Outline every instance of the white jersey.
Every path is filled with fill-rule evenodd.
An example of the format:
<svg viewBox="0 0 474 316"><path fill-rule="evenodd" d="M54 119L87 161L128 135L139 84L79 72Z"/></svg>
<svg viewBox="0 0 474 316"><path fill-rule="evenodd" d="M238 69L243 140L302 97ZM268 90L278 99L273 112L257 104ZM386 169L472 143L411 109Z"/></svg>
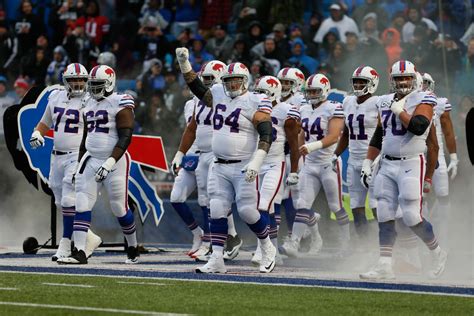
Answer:
<svg viewBox="0 0 474 316"><path fill-rule="evenodd" d="M436 127L436 131L437 139L439 147L439 157L444 157L444 137L441 125L440 116L445 112L450 112L452 108L452 107L447 98L437 98L437 104L434 109L434 122Z"/></svg>
<svg viewBox="0 0 474 316"><path fill-rule="evenodd" d="M345 124L349 133L349 150L350 154L348 163L355 166L361 165L366 156L370 142L378 123L378 110L376 104L378 100L378 96L372 96L359 105L356 96L348 96L344 98L343 105L345 120Z"/></svg>
<svg viewBox="0 0 474 316"><path fill-rule="evenodd" d="M268 154L264 162L277 162L284 161L285 157L284 149L286 140L286 135L284 127L286 120L293 119L300 120L300 114L298 110L290 104L282 102L273 107L271 116L273 129L272 134L272 143Z"/></svg>
<svg viewBox="0 0 474 316"><path fill-rule="evenodd" d="M318 141L328 135L329 127L329 121L333 118L344 118L344 114L342 104L338 102L326 100L320 104L316 109L310 104L303 106L300 110L302 127L305 137L305 143L308 143ZM311 153L306 156L306 162L317 164L325 164L330 163L332 155L337 145L336 143L328 147L318 150Z"/></svg>
<svg viewBox="0 0 474 316"><path fill-rule="evenodd" d="M195 97L196 100L194 104L194 115L197 126L195 143L197 144L197 148L199 151L204 153L212 151L212 140L213 126L212 122L213 116L213 107L209 107L205 105L206 104Z"/></svg>
<svg viewBox="0 0 474 316"><path fill-rule="evenodd" d="M116 115L122 110L127 108L134 109L134 102L133 97L127 94L121 94L115 92L100 101L98 101L91 97L86 102L84 113L87 124L88 132L86 140L86 148L93 158L107 159L112 153L113 149L117 143L118 139L118 135L116 125Z"/></svg>
<svg viewBox="0 0 474 316"><path fill-rule="evenodd" d="M197 97L193 97L190 101L189 99L185 104L184 111L184 117L186 125L187 126L191 121L194 114L194 110L196 102L198 102L198 101ZM189 150L188 149L188 153L190 153L194 154L198 149L196 144L198 140L195 140L193 144Z"/></svg>
<svg viewBox="0 0 474 316"><path fill-rule="evenodd" d="M390 104L394 97L393 93L379 97L379 101L377 105L383 129L382 153L394 157L414 157L425 152L426 144L426 139L429 132L429 127L423 135L417 136L410 132L403 126L400 120L390 109ZM420 103L426 103L435 106L436 104L436 97L430 93L420 91L416 91L407 97L406 102L404 107L408 114L412 114Z"/></svg>
<svg viewBox="0 0 474 316"><path fill-rule="evenodd" d="M84 123L82 119L84 100L83 98L69 98L66 90L61 88L52 91L48 98L48 103L45 111L42 117L41 122L49 127L53 127L54 133L54 149L58 151L67 152L74 152L78 151L82 140L83 134Z"/></svg>
<svg viewBox="0 0 474 316"><path fill-rule="evenodd" d="M303 94L304 93L298 92L297 92L285 101L287 103L288 103L293 106L298 110L300 110L300 108L308 103L306 99Z"/></svg>
<svg viewBox="0 0 474 316"><path fill-rule="evenodd" d="M252 122L255 112L259 111L271 114L272 110L272 106L270 100L264 95L247 92L233 99L225 95L222 84L216 84L211 89L213 100L214 115L213 118L213 126L214 130L212 140L212 150L217 158L228 160L246 160L250 159L257 148L258 134Z"/></svg>

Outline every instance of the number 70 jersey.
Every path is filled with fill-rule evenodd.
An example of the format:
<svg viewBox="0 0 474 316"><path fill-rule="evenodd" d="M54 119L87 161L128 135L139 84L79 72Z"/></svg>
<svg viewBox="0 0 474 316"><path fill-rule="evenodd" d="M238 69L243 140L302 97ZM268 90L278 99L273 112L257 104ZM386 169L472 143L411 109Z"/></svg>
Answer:
<svg viewBox="0 0 474 316"><path fill-rule="evenodd" d="M134 98L127 94L119 94L114 92L114 93L100 101L90 98L86 102L85 107L83 111L87 126L86 148L93 158L107 159L111 154L118 140L118 135L116 125L116 115L122 110L126 108L134 109Z"/></svg>

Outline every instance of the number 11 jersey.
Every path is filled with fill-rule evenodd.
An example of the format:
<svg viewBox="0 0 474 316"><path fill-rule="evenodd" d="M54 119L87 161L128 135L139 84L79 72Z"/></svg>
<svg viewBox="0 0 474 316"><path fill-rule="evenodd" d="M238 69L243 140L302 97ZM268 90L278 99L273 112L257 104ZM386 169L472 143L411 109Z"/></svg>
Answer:
<svg viewBox="0 0 474 316"><path fill-rule="evenodd" d="M89 98L86 102L84 110L84 114L87 126L86 148L93 158L107 159L111 154L118 140L118 135L116 125L116 115L122 110L126 108L134 109L134 98L127 94L119 94L114 92L113 94L99 101L98 101L93 98Z"/></svg>

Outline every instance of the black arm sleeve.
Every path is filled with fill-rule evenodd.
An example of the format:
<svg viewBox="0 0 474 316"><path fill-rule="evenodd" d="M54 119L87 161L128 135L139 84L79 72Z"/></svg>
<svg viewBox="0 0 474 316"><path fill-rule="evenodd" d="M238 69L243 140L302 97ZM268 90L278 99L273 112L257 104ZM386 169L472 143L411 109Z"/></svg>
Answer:
<svg viewBox="0 0 474 316"><path fill-rule="evenodd" d="M413 117L412 117L410 121L407 129L412 133L418 136L419 136L423 135L425 131L426 131L430 124L430 122L425 116L421 115L417 115Z"/></svg>
<svg viewBox="0 0 474 316"><path fill-rule="evenodd" d="M257 131L259 135L259 141L262 141L267 143L270 144L272 143L272 122L270 121L263 121L257 124Z"/></svg>
<svg viewBox="0 0 474 316"><path fill-rule="evenodd" d="M205 87L201 80L197 77L192 81L190 83L189 81L188 85L192 93L196 96L201 100L209 89Z"/></svg>
<svg viewBox="0 0 474 316"><path fill-rule="evenodd" d="M374 133L372 137L369 145L378 149L381 150L382 146L383 134L382 126L378 125L380 126L377 126Z"/></svg>
<svg viewBox="0 0 474 316"><path fill-rule="evenodd" d="M117 147L125 151L126 151L128 147L131 142L132 137L133 129L129 128L118 128L117 131L119 138L119 139L115 147Z"/></svg>

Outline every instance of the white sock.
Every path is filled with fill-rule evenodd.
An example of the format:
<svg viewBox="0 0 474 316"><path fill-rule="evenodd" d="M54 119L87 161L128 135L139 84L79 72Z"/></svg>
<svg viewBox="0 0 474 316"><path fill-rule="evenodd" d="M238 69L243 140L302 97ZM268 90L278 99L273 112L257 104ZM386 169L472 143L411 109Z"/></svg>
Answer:
<svg viewBox="0 0 474 316"><path fill-rule="evenodd" d="M213 250L212 255L215 257L219 258L223 257L223 253L224 249L223 246L219 246L213 245Z"/></svg>
<svg viewBox="0 0 474 316"><path fill-rule="evenodd" d="M382 264L387 264L392 265L392 257L383 256L379 258L379 262Z"/></svg>
<svg viewBox="0 0 474 316"><path fill-rule="evenodd" d="M418 250L418 247L414 247L412 248L406 248L407 256L408 254L408 259L409 263L418 268L421 268L421 262Z"/></svg>
<svg viewBox="0 0 474 316"><path fill-rule="evenodd" d="M307 225L307 224L299 222L294 222L292 232L292 239L296 240L299 242L303 236L308 226Z"/></svg>
<svg viewBox="0 0 474 316"><path fill-rule="evenodd" d="M137 241L136 232L133 232L135 233L124 235L126 240L129 247L137 247Z"/></svg>
<svg viewBox="0 0 474 316"><path fill-rule="evenodd" d="M270 239L270 240L275 248L278 249L278 238L272 238L274 239Z"/></svg>
<svg viewBox="0 0 474 316"><path fill-rule="evenodd" d="M265 239L259 239L262 246L267 247L271 242L270 238L269 237L268 235Z"/></svg>
<svg viewBox="0 0 474 316"><path fill-rule="evenodd" d="M73 232L73 237L75 245L75 249L76 248L79 250L85 250L87 234L87 232L81 231L77 231L77 230Z"/></svg>
<svg viewBox="0 0 474 316"><path fill-rule="evenodd" d="M237 235L236 229L235 226L234 219L232 213L229 215L228 216L228 234L234 237Z"/></svg>
<svg viewBox="0 0 474 316"><path fill-rule="evenodd" d="M197 227L190 232L192 232L194 236L201 236L203 235L203 231L199 226Z"/></svg>

